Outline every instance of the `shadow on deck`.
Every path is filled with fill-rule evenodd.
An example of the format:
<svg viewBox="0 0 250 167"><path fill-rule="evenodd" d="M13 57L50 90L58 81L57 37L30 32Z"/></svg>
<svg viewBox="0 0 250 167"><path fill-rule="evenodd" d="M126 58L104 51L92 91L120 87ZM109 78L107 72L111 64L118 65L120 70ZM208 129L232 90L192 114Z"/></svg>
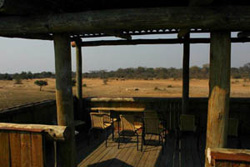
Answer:
<svg viewBox="0 0 250 167"><path fill-rule="evenodd" d="M125 138L121 145L120 149L118 149L118 144L116 141L112 141L111 136L109 137L108 142L108 148L105 147L105 142L103 141L104 135L100 134L98 138L92 140L89 146L87 144L87 140L80 136L77 139L78 147L78 161L79 167L83 167L87 166L91 167L96 166L106 167L108 166L112 167L123 166L133 167L156 166L179 166L179 160L186 164L184 166L200 167L204 162L202 154L204 148L198 148L199 144L196 136L192 135L187 135L183 136L182 140L182 148L180 154L178 150L179 148L179 143L176 139L174 135L168 135L164 149L158 142L158 137L153 135L148 135L146 138L147 144L143 146L143 151L137 151L136 139L135 137L129 138ZM200 143L200 145L204 145L204 143ZM117 136L114 137L117 139ZM179 158L182 157L182 159Z"/></svg>
<svg viewBox="0 0 250 167"><path fill-rule="evenodd" d="M107 149L105 146L104 138L104 134L97 132L98 136L94 137L93 136L89 146L87 143L86 135L81 135L77 137L78 166L79 167L108 167L106 166L113 167L125 166L128 167L145 167L143 166L152 167L156 166L159 167L182 167L199 167L204 166L205 132L200 135L196 135L187 133L182 135L179 141L176 138L174 134L167 137L166 144L163 149L158 143L158 136L148 135L147 138L148 144L144 145L142 152L137 150L136 141L136 137L129 138L125 138L121 145L120 149L118 149L118 144L116 140L118 136L115 134L115 141L112 141L111 136L109 136ZM243 136L236 138L228 138L229 148L243 148L250 149L250 144L249 142L250 136Z"/></svg>

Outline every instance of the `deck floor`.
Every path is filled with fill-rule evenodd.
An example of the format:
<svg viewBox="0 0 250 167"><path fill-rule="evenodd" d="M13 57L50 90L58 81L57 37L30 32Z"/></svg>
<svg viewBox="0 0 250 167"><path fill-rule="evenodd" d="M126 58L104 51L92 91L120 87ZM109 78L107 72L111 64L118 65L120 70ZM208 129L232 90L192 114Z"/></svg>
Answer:
<svg viewBox="0 0 250 167"><path fill-rule="evenodd" d="M96 139L92 141L90 145L85 145L85 151L78 147L79 161L78 167L116 167L120 167L124 166L129 167L145 167L143 166L152 167L156 166L159 167L173 166L176 167L180 166L191 167L201 167L204 161L202 151L205 148L197 148L198 145L205 145L201 143L197 144L197 137L193 135L187 135L183 136L180 143L176 141L175 135L170 135L167 137L166 144L162 151L162 146L158 142L158 137L153 135L147 135L147 139L146 137L147 144L143 146L143 151L137 151L136 138L132 137L125 138L125 140L121 144L121 146L118 150L118 145L117 140L112 141L111 136L109 136L108 143L108 148L105 147L105 142L101 140L103 136ZM181 152L178 151L181 146ZM180 162L183 165L179 165ZM117 136L114 137L117 138Z"/></svg>
<svg viewBox="0 0 250 167"><path fill-rule="evenodd" d="M157 136L148 135L147 138L148 144L143 147L143 151L137 151L136 142L136 137L126 138L121 144L120 150L119 148L118 150L117 135L114 136L116 140L112 141L111 136L109 136L108 143L108 148L105 147L104 134L99 132L95 132L91 139L89 146L87 143L87 137L86 133L81 133L76 136L77 152L77 159L78 167L145 167L199 167L204 166L205 132L198 135L191 133L182 134L179 140L177 139L175 134L169 134L166 140L166 144L164 147L164 153L161 147L158 143ZM250 135L241 135L237 137L228 137L228 148L250 149ZM47 151L47 160L48 162L46 166L54 166L53 145L50 145Z"/></svg>

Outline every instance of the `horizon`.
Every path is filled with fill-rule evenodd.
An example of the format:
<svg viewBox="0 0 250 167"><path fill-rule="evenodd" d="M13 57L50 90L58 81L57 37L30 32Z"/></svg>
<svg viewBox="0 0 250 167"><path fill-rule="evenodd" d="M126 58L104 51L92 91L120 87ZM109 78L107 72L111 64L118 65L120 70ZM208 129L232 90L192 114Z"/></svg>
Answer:
<svg viewBox="0 0 250 167"><path fill-rule="evenodd" d="M162 44L160 45L146 45L124 46L109 46L87 47L82 48L83 60L83 73L102 70L113 71L118 69L143 67L150 68L182 68L183 44ZM0 73L9 73L11 74L23 72L29 72L36 73L46 71L55 72L54 50L53 41L31 40L14 38L14 39L0 37L0 53L1 57L0 66ZM195 66L201 67L204 64L209 64L209 44L190 44L190 67ZM247 43L232 44L231 55L231 67L240 67L249 62L250 63L249 48ZM134 37L133 35L133 39L148 39L149 37L152 39L171 37L176 36L172 34L173 35L157 35ZM72 71L76 71L75 49L71 47L72 67ZM191 34L191 37L195 38L200 37L209 37L209 34ZM86 40L116 39L118 38L102 38L88 39ZM237 35L232 33L232 37Z"/></svg>

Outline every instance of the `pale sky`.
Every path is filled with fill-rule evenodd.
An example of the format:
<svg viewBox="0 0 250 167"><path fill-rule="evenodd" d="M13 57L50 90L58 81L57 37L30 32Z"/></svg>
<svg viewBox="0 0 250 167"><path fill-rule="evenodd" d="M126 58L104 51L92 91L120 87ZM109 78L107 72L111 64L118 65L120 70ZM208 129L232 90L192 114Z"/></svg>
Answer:
<svg viewBox="0 0 250 167"><path fill-rule="evenodd" d="M112 46L90 47L86 47L82 48L83 58L83 68L84 72L96 70L115 70L119 68L138 67L138 66L147 67L162 67L167 68L172 67L181 68L182 64L183 46L180 44L170 45L148 45L126 46ZM0 55L1 59L0 64L0 73L12 73L26 71L37 72L48 71L55 72L53 42L51 41L33 40L2 38L0 38ZM242 66L250 61L250 43L241 44L232 44L232 54L231 67L237 67ZM193 44L191 47L190 67L195 65L200 66L209 62L209 44ZM75 71L75 49L72 47L72 70ZM159 38L164 36L155 35L149 37L153 38ZM194 35L191 37L198 37L202 35ZM141 38L149 38L148 36L142 36ZM204 37L208 37L208 35L203 35ZM172 38L173 36L167 36Z"/></svg>

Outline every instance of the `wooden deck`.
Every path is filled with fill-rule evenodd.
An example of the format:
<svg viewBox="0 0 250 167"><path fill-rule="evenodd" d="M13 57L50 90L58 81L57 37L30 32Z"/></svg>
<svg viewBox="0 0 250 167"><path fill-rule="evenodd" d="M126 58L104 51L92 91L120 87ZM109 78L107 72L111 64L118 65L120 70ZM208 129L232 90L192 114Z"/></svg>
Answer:
<svg viewBox="0 0 250 167"><path fill-rule="evenodd" d="M144 146L143 152L137 151L136 147L135 138L127 138L121 145L120 149L117 148L117 144L116 140L112 141L110 135L108 142L108 146L106 149L104 139L104 134L99 132L95 132L96 137L93 136L89 146L87 143L87 136L85 133L81 133L76 136L77 152L77 159L78 167L119 167L123 166L128 167L137 167L141 166L152 167L199 167L204 166L204 162L205 136L205 131L199 135L191 134L183 134L180 139L179 143L174 134L168 135L166 145L162 155L162 150L161 146L157 145L159 143L151 141L148 145ZM250 135L241 135L238 137L228 137L228 148L250 149ZM53 143L51 143L46 152L47 156L47 167L54 167ZM156 139L156 137L152 136L148 136L148 139ZM114 137L117 138L117 135Z"/></svg>
<svg viewBox="0 0 250 167"><path fill-rule="evenodd" d="M179 162L183 164L182 166L189 167L200 167L204 162L202 154L203 148L197 148L197 141L196 136L192 135L185 136L181 140L181 144L182 148L180 153L178 150L179 144L173 134L168 136L166 145L163 151L161 146L158 142L158 137L153 135L147 135L147 145L144 144L143 151L137 151L136 144L136 137L126 138L122 143L120 149L118 149L116 140L112 142L111 136L109 137L107 149L105 146L105 142L103 142L103 135L96 139L89 145L82 143L85 147L85 151L83 146L78 148L78 167L87 167L85 166L94 167L117 167L121 166L132 167L145 167L143 166L152 167L157 166L161 167L172 166L179 167ZM117 138L117 136L114 137Z"/></svg>

